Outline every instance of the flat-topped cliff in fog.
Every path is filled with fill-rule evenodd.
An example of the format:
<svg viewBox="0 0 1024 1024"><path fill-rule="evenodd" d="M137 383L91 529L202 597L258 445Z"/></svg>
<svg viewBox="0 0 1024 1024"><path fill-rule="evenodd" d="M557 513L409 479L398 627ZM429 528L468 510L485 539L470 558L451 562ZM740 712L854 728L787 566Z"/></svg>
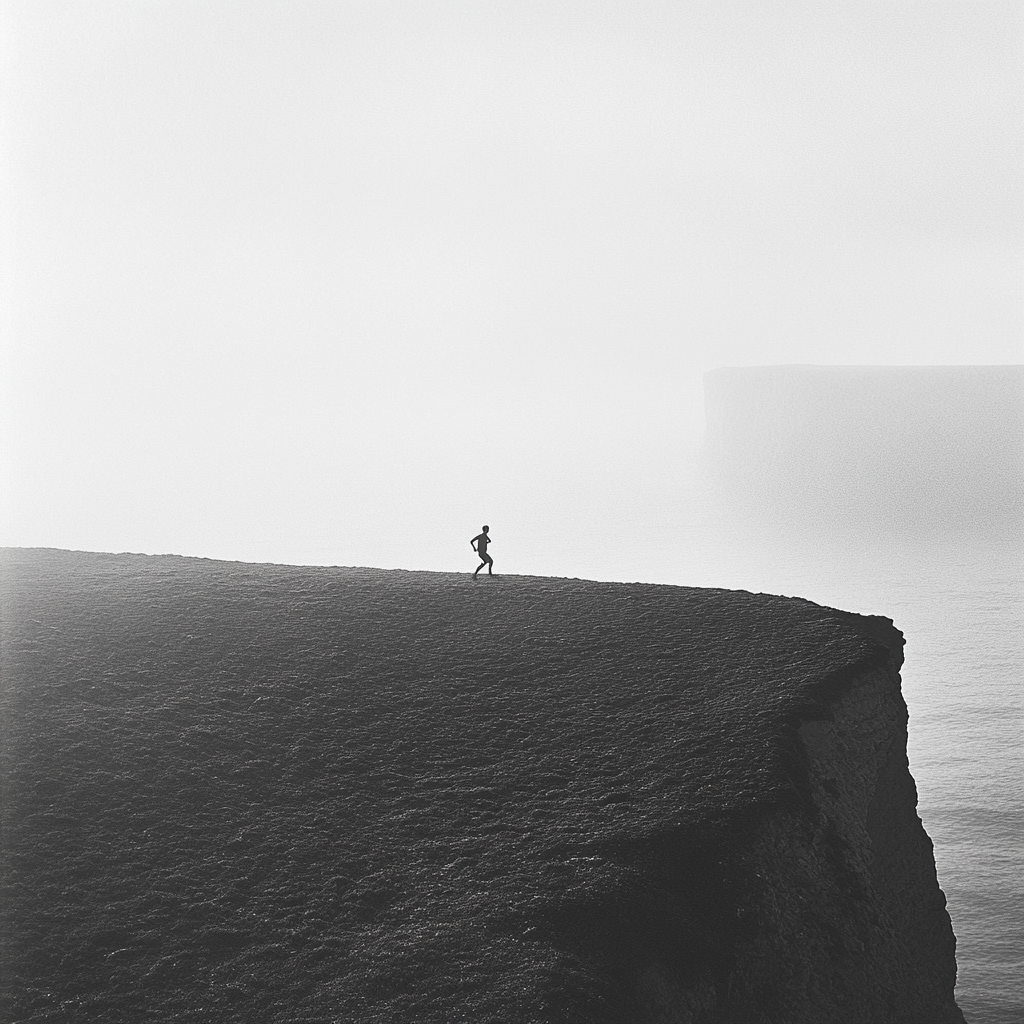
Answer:
<svg viewBox="0 0 1024 1024"><path fill-rule="evenodd" d="M562 579L240 564L188 558L5 549L1 561L0 769L4 813L0 842L0 1015L7 1021L140 1020L435 1022L467 1021L698 1024L828 1024L851 1021L956 1024L954 939L907 763L907 710L900 691L903 637L888 619L850 615L801 600L745 592Z"/></svg>
<svg viewBox="0 0 1024 1024"><path fill-rule="evenodd" d="M1013 528L1024 514L1024 366L836 366L784 365L717 369L705 374L707 464L721 500L738 511L804 524L823 522L844 526Z"/></svg>

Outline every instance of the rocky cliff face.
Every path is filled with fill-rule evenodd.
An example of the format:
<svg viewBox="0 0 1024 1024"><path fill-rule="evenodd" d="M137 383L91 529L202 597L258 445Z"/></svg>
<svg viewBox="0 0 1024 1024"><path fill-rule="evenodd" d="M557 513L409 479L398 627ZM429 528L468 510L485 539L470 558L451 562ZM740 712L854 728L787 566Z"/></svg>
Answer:
<svg viewBox="0 0 1024 1024"><path fill-rule="evenodd" d="M750 822L745 851L737 858L743 896L735 910L738 920L728 973L716 977L713 969L681 984L662 963L653 963L638 977L638 997L646 1022L780 1021L826 1024L833 1022L952 1022L964 1019L952 996L956 973L955 941L936 876L931 844L916 813L916 790L906 757L907 717L894 658L888 666L864 670L829 692L820 715L798 721L793 739L794 788L788 799Z"/></svg>
<svg viewBox="0 0 1024 1024"><path fill-rule="evenodd" d="M963 1020L954 1002L954 939L906 760L907 712L899 690L902 638L891 624L772 595L566 580L245 565L203 560L5 550L0 595L0 1018L11 1022L170 1020L180 1021L547 1022L602 1024L941 1024Z"/></svg>

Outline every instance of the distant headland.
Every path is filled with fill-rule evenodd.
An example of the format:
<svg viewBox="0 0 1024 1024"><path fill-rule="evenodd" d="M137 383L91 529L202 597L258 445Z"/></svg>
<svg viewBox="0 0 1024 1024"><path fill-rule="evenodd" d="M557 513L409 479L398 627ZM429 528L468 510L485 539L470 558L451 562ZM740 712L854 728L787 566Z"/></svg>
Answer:
<svg viewBox="0 0 1024 1024"><path fill-rule="evenodd" d="M0 773L4 813L0 842L0 1015L6 1020L434 1021L832 1024L839 1021L963 1022L954 1000L955 942L907 763L907 710L900 691L902 636L887 619L846 614L801 600L733 591L498 575L486 587L461 574L247 564L174 557L5 548L1 563Z"/></svg>

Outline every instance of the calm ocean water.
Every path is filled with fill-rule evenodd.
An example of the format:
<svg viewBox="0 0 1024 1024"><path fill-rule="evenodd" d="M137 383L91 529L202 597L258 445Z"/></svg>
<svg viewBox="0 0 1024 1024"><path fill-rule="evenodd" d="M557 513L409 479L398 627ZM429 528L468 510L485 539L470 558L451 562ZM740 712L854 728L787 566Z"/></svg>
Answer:
<svg viewBox="0 0 1024 1024"><path fill-rule="evenodd" d="M1024 598L1024 544L1020 540L927 536L822 542L712 530L706 526L689 534L691 545L676 568L680 583L733 587L802 596L826 605L891 617L906 638L903 689L910 713L908 754L919 792L919 812L934 844L937 868L957 938L958 980L956 997L970 1024L1020 1024L1024 1019Z"/></svg>

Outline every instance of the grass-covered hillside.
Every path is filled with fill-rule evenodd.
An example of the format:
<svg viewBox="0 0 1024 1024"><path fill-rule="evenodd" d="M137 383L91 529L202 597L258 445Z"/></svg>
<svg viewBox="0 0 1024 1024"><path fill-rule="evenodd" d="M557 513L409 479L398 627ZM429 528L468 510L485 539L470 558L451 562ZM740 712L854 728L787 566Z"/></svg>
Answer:
<svg viewBox="0 0 1024 1024"><path fill-rule="evenodd" d="M796 600L737 592L543 578L241 564L195 559L11 549L3 551L0 687L0 1018L4 1021L471 1022L624 1022L631 1012L627 978L641 958L672 956L683 972L724 971L736 930L744 927L743 829L758 807L791 796L802 771L789 726L857 665L891 656L879 640L897 635L880 624Z"/></svg>

